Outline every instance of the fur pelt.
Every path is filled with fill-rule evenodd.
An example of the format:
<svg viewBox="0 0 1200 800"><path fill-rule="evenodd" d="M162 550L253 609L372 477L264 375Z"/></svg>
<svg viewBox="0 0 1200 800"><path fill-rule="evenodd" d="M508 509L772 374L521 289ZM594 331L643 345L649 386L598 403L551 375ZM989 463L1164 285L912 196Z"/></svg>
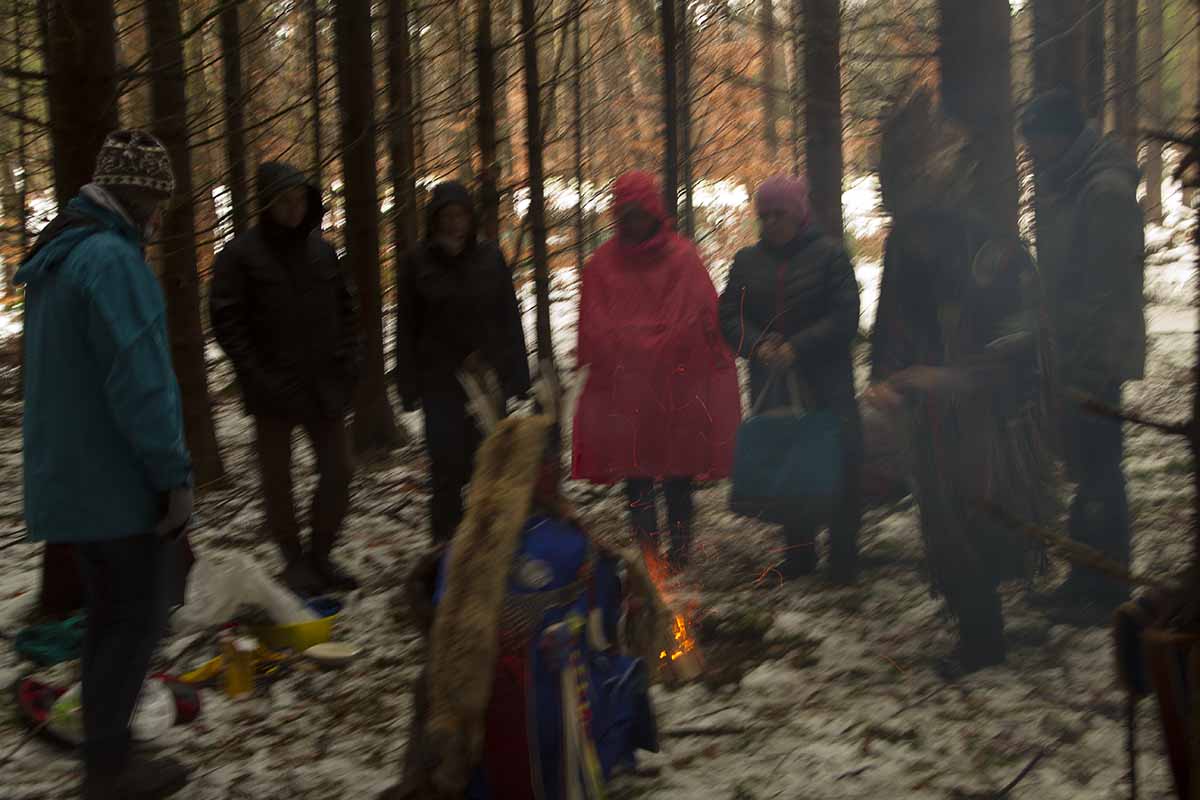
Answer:
<svg viewBox="0 0 1200 800"><path fill-rule="evenodd" d="M435 759L434 783L440 792L457 795L466 789L472 770L482 757L486 717L498 648L498 625L510 568L526 524L549 433L555 423L547 416L504 419L480 448L468 495L466 513L450 545L444 585L446 590L435 614L430 649L429 744Z"/></svg>

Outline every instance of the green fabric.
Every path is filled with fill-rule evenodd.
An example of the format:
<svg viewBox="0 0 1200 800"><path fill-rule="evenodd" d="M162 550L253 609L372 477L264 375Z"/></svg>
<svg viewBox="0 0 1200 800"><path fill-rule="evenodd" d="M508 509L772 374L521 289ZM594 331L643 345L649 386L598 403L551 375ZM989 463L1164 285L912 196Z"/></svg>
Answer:
<svg viewBox="0 0 1200 800"><path fill-rule="evenodd" d="M71 202L67 213L87 218L88 224L68 228L40 247L18 272L15 280L26 286L24 451L25 503L28 532L31 540L69 543L117 539L150 533L164 511L164 493L190 483L191 465L185 439L179 387L172 367L167 335L165 302L159 284L142 256L140 235L121 217L80 196Z"/></svg>
<svg viewBox="0 0 1200 800"><path fill-rule="evenodd" d="M15 648L18 654L43 668L79 658L86 629L86 618L81 614L62 622L33 626L18 632L15 642Z"/></svg>

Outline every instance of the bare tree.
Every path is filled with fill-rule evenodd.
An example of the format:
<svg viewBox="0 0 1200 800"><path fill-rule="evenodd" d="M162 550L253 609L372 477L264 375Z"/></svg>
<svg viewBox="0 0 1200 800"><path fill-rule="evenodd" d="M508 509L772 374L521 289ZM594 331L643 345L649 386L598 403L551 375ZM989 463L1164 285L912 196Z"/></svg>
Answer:
<svg viewBox="0 0 1200 800"><path fill-rule="evenodd" d="M39 12L46 25L44 60L49 77L47 93L56 201L61 209L90 180L98 153L106 134L118 127L118 86L116 63L115 9L112 0L41 0Z"/></svg>
<svg viewBox="0 0 1200 800"><path fill-rule="evenodd" d="M761 28L763 68L762 72L763 90L763 131L767 158L772 161L777 157L779 144L778 129L778 112L775 91L778 80L777 71L775 9L773 0L759 0L759 23Z"/></svg>
<svg viewBox="0 0 1200 800"><path fill-rule="evenodd" d="M1164 98L1164 50L1165 28L1164 0L1145 0L1146 24L1145 72L1146 102L1145 108L1148 126L1156 130L1165 129ZM1144 204L1147 222L1161 224L1163 220L1163 200L1162 187L1164 175L1163 154L1163 143L1151 136L1145 143L1144 173L1146 177L1146 193Z"/></svg>
<svg viewBox="0 0 1200 800"><path fill-rule="evenodd" d="M242 87L240 5L239 0L225 0L219 17L224 94L225 122L225 152L228 171L228 186L232 207L233 230L235 234L241 234L248 228L250 205L245 142L244 93Z"/></svg>
<svg viewBox="0 0 1200 800"><path fill-rule="evenodd" d="M169 334L174 365L180 385L186 436L198 484L205 485L221 480L224 474L213 425L207 382L205 343L201 322L191 152L189 147L187 88L179 0L162 0L144 5L151 70L151 101L154 129L171 155L176 181L175 198L164 216L162 226L162 278L167 302Z"/></svg>
<svg viewBox="0 0 1200 800"><path fill-rule="evenodd" d="M661 5L661 35L663 47L663 71L664 75L663 110L665 120L664 139L664 191L667 213L673 217L678 214L678 122L677 51L676 5L672 0L662 0Z"/></svg>
<svg viewBox="0 0 1200 800"><path fill-rule="evenodd" d="M311 107L310 116L310 123L312 130L312 146L313 150L312 171L313 179L318 186L323 186L323 156L320 65L321 61L320 20L319 0L308 0L306 20L308 27L309 63L309 91Z"/></svg>
<svg viewBox="0 0 1200 800"><path fill-rule="evenodd" d="M1138 54L1138 0L1113 0L1115 6L1114 17L1114 61L1115 69L1114 106L1115 130L1118 137L1123 141L1130 152L1136 155L1138 144L1138 74L1137 70Z"/></svg>
<svg viewBox="0 0 1200 800"><path fill-rule="evenodd" d="M948 113L959 120L968 131L972 156L977 164L976 191L980 210L997 228L1017 233L1018 182L1017 178L1011 92L1011 12L1009 0L976 0L967 4L957 0L939 0L940 63L943 100Z"/></svg>
<svg viewBox="0 0 1200 800"><path fill-rule="evenodd" d="M495 49L493 42L493 0L477 0L477 37L476 52L479 100L477 121L481 162L479 174L483 228L486 238L495 242L499 242L499 210L497 132Z"/></svg>
<svg viewBox="0 0 1200 800"><path fill-rule="evenodd" d="M692 75L694 29L692 23L692 14L687 0L680 0L679 52L680 104L679 125L684 207L683 212L684 232L690 237L694 237L696 232L694 204L694 157L692 135L692 98L693 94Z"/></svg>
<svg viewBox="0 0 1200 800"><path fill-rule="evenodd" d="M804 0L805 18L805 81L807 89L806 118L807 141L806 164L816 216L830 235L840 239L843 229L842 190L843 175L842 100L840 37L841 0Z"/></svg>
<svg viewBox="0 0 1200 800"><path fill-rule="evenodd" d="M1087 4L1092 0L1033 0L1034 26L1034 79L1036 91L1043 92L1057 87L1068 88L1082 97L1086 96L1087 86L1088 21Z"/></svg>
<svg viewBox="0 0 1200 800"><path fill-rule="evenodd" d="M528 214L532 237L537 319L536 324L538 361L554 361L549 313L549 258L547 249L544 192L543 138L538 57L538 20L535 0L521 0L521 26L525 89L526 131L530 202Z"/></svg>
<svg viewBox="0 0 1200 800"><path fill-rule="evenodd" d="M345 210L345 241L348 260L355 268L360 304L360 318L366 341L366 357L355 403L354 424L354 445L358 453L393 449L400 442L392 409L387 396L383 347L378 186L376 172L372 24L370 3L340 2L335 4L335 28Z"/></svg>

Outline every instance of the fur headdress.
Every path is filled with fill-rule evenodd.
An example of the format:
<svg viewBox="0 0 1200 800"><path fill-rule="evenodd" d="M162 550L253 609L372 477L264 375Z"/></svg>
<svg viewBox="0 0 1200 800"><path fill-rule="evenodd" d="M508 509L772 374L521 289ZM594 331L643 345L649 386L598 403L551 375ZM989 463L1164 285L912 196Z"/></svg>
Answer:
<svg viewBox="0 0 1200 800"><path fill-rule="evenodd" d="M962 126L945 115L929 89L921 87L905 101L900 102L882 127L881 146L878 169L883 207L894 217L927 208L958 205L967 199L971 191L974 169L968 150L968 136Z"/></svg>
<svg viewBox="0 0 1200 800"><path fill-rule="evenodd" d="M487 708L490 702L494 668L499 648L499 623L511 565L519 547L545 461L552 454L557 457L558 412L561 398L553 367L544 363L537 394L542 413L503 419L503 396L495 373L479 359L469 359L459 375L472 415L487 437L479 451L466 502L466 513L450 544L444 579L445 593L436 610L431 634L428 741L438 761L432 779L440 792L461 797L473 769L482 757ZM557 513L570 518L571 511L556 493Z"/></svg>

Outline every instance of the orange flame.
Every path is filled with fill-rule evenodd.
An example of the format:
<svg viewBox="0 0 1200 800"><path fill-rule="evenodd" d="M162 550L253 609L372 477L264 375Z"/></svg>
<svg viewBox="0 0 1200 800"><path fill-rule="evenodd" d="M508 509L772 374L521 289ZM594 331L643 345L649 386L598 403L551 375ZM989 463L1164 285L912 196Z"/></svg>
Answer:
<svg viewBox="0 0 1200 800"><path fill-rule="evenodd" d="M683 615L676 613L674 617L673 633L674 646L669 654L667 650L660 650L660 662L666 663L673 662L695 649L696 643L689 633L688 623ZM666 565L658 555L649 549L643 551L648 574L670 608L671 604L665 586L669 573Z"/></svg>

